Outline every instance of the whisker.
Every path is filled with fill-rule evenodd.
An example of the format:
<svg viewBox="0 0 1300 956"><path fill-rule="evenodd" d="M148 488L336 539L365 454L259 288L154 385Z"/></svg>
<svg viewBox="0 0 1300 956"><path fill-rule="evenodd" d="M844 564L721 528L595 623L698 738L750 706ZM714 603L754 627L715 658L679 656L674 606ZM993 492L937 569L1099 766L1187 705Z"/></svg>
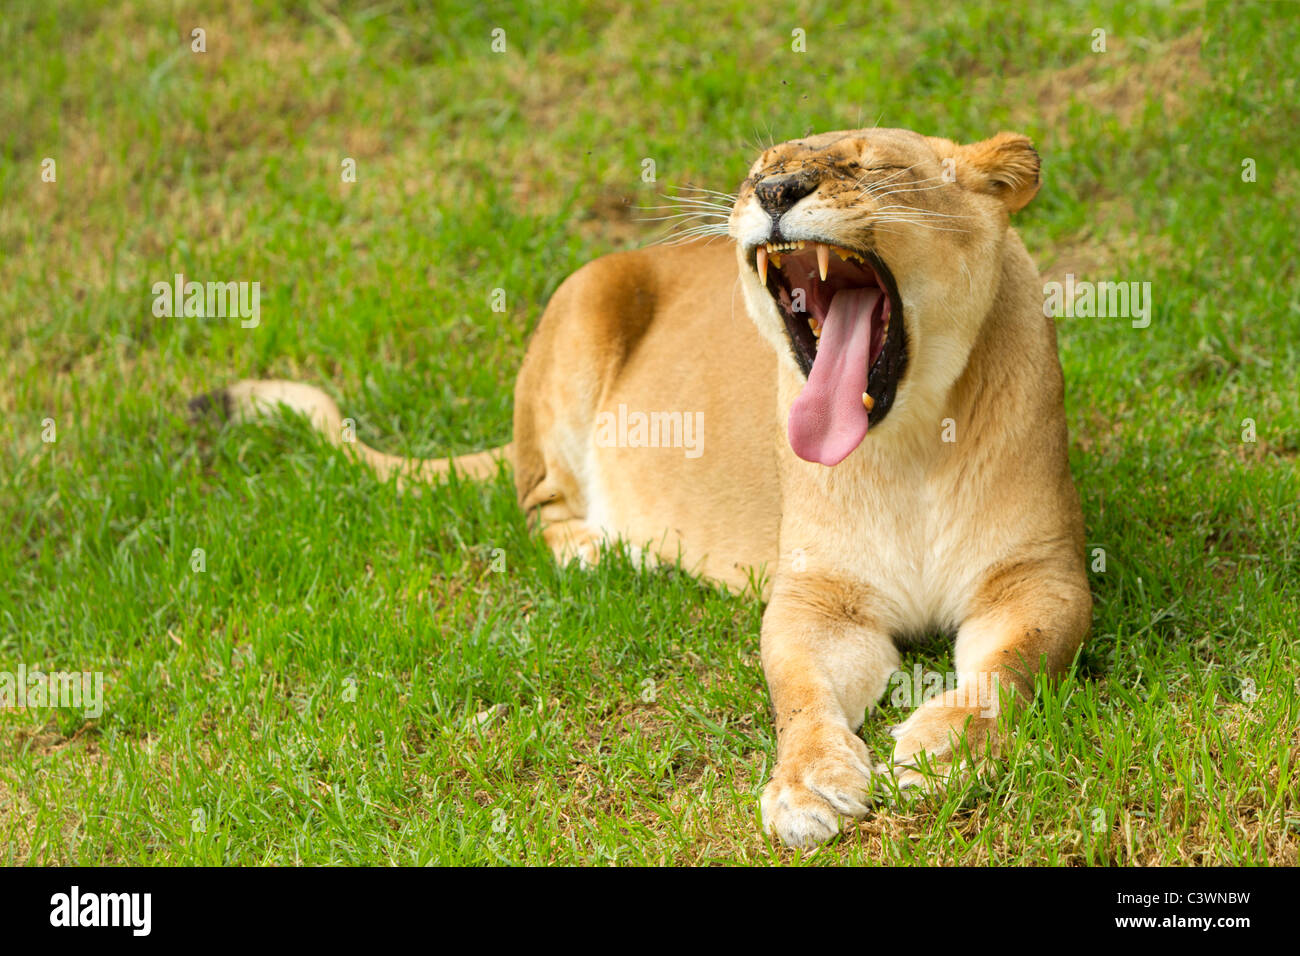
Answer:
<svg viewBox="0 0 1300 956"><path fill-rule="evenodd" d="M888 223L894 223L918 226L936 231L946 231L964 234L969 234L971 230L948 228L929 223L903 218L886 217L879 220L874 220L871 224L874 228L875 222Z"/></svg>
<svg viewBox="0 0 1300 956"><path fill-rule="evenodd" d="M681 200L681 202L688 202L693 199L703 203L711 202L716 199L735 199L735 197L727 193L715 193L711 190L707 190L691 190L695 193L700 193L703 195L666 195L663 199Z"/></svg>
<svg viewBox="0 0 1300 956"><path fill-rule="evenodd" d="M638 222L656 222L664 224L664 233L649 244L672 246L700 239L711 240L729 235L729 222L737 197L721 191L690 184L670 186L668 192L658 196L667 203L635 206L641 214L658 214L636 216Z"/></svg>
<svg viewBox="0 0 1300 956"><path fill-rule="evenodd" d="M660 197L669 200L671 204L685 205L683 204L696 205L728 206L729 208L730 203L722 203L717 200L708 198L664 195Z"/></svg>
<svg viewBox="0 0 1300 956"><path fill-rule="evenodd" d="M705 194L705 195L724 199L733 202L738 198L736 195L718 190L692 184L684 184L678 189L686 191ZM692 197L668 196L664 198L690 198Z"/></svg>
<svg viewBox="0 0 1300 956"><path fill-rule="evenodd" d="M872 193L879 198L885 198L897 194L904 194L914 192L938 189L951 184L950 180L936 185L913 187L899 187L885 191L881 193Z"/></svg>
<svg viewBox="0 0 1300 956"><path fill-rule="evenodd" d="M732 206L719 204L689 203L675 203L667 205L658 205L638 206L638 208L650 211L655 210L666 210L711 212L725 215L730 213Z"/></svg>
<svg viewBox="0 0 1300 956"><path fill-rule="evenodd" d="M637 206L633 208L640 213L659 213L664 214L664 218L673 217L707 217L724 219L730 217L730 210L717 209L718 210L672 206Z"/></svg>
<svg viewBox="0 0 1300 956"><path fill-rule="evenodd" d="M920 165L920 161L904 168L898 170L881 180L881 184L888 183L890 180L902 175ZM864 176L858 183L860 185L868 176Z"/></svg>
<svg viewBox="0 0 1300 956"><path fill-rule="evenodd" d="M897 212L894 212L883 215L879 215L878 218L882 220L892 220L921 223L927 223L933 221L920 217L910 216L904 213ZM877 213L873 213L871 218L877 218ZM955 217L958 218L968 218L966 217Z"/></svg>
<svg viewBox="0 0 1300 956"><path fill-rule="evenodd" d="M863 182L856 184L861 188L874 194L887 195L897 192L908 192L926 189L940 188L944 185L950 184L952 180L947 180L942 175L912 182L895 184L882 189L880 184L870 184ZM927 183L938 183L931 186L923 185Z"/></svg>
<svg viewBox="0 0 1300 956"><path fill-rule="evenodd" d="M972 217L959 214L953 214L921 208L895 204L878 207L873 212L883 212L889 210L904 210L917 215L953 219L964 219Z"/></svg>
<svg viewBox="0 0 1300 956"><path fill-rule="evenodd" d="M663 237L650 244L657 245L679 245L701 239L713 239L722 238L728 235L724 232L705 232L701 233L694 233L674 234Z"/></svg>
<svg viewBox="0 0 1300 956"><path fill-rule="evenodd" d="M665 211L706 215L729 215L732 207L716 205L672 204L665 205L657 204L655 205L638 205L632 208L646 212Z"/></svg>
<svg viewBox="0 0 1300 956"><path fill-rule="evenodd" d="M681 197L678 201L721 205L730 206L734 204L737 197L720 194L715 196L697 197Z"/></svg>
<svg viewBox="0 0 1300 956"><path fill-rule="evenodd" d="M671 198L691 198L693 197L681 195L683 192L700 193L707 195L728 196L731 195L717 190L708 189L701 187L687 186L689 187L683 187Z"/></svg>
<svg viewBox="0 0 1300 956"><path fill-rule="evenodd" d="M721 223L714 223L683 227L676 225L669 225L658 227L663 231L659 234L663 237L685 237L697 235L723 234L728 232L728 227Z"/></svg>
<svg viewBox="0 0 1300 956"><path fill-rule="evenodd" d="M665 222L678 220L687 221L698 219L702 222L713 220L725 222L730 218L719 214L683 213L670 215L649 217L635 217L634 221L643 222Z"/></svg>
<svg viewBox="0 0 1300 956"><path fill-rule="evenodd" d="M666 236L649 244L659 246L671 246L682 245L707 236L706 243L721 238L726 238L728 234L724 231L706 232L697 233L691 232Z"/></svg>

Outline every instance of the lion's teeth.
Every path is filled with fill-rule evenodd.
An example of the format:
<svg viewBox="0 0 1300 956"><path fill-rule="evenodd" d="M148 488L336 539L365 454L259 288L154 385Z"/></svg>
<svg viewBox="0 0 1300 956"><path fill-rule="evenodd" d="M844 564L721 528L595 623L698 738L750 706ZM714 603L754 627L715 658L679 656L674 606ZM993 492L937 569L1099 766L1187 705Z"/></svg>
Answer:
<svg viewBox="0 0 1300 956"><path fill-rule="evenodd" d="M769 254L779 252L791 252L805 247L805 241L788 241L780 243L766 243L765 248Z"/></svg>
<svg viewBox="0 0 1300 956"><path fill-rule="evenodd" d="M808 320L809 325L815 337L819 339L822 332L822 324L814 317L810 317Z"/></svg>
<svg viewBox="0 0 1300 956"><path fill-rule="evenodd" d="M768 250L763 246L758 246L756 254L756 265L761 284L766 285L766 281L768 262Z"/></svg>
<svg viewBox="0 0 1300 956"><path fill-rule="evenodd" d="M810 245L805 239L780 242L768 242L757 247L756 251L759 267L760 277L766 279L765 263L769 260L779 268L781 255L804 250ZM811 242L816 254L818 269L822 281L826 281L829 275L830 255L832 251L843 261L854 260L860 262L866 261L857 252L839 246L818 242Z"/></svg>
<svg viewBox="0 0 1300 956"><path fill-rule="evenodd" d="M868 412L871 412L874 406L874 399L865 391L862 396L863 405Z"/></svg>

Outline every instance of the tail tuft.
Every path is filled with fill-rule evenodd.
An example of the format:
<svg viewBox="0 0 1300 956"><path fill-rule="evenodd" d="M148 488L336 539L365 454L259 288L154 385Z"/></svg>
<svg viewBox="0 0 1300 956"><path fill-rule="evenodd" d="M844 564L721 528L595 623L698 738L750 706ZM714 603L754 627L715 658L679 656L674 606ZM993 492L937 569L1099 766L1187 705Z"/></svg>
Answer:
<svg viewBox="0 0 1300 956"><path fill-rule="evenodd" d="M224 389L214 391L201 394L191 399L187 406L190 422L194 424L211 417L218 417L223 420L229 420L231 413L231 400L228 391Z"/></svg>

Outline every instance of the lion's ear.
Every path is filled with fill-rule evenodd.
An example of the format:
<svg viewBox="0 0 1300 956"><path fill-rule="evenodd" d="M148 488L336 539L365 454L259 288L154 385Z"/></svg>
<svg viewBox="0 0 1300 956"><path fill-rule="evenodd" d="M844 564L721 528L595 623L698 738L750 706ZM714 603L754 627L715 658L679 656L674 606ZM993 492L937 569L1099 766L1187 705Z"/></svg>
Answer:
<svg viewBox="0 0 1300 956"><path fill-rule="evenodd" d="M1029 138L1018 134L1002 132L987 140L958 147L955 154L957 180L968 188L1000 198L1009 212L1013 213L1025 207L1035 197L1040 185L1040 159Z"/></svg>

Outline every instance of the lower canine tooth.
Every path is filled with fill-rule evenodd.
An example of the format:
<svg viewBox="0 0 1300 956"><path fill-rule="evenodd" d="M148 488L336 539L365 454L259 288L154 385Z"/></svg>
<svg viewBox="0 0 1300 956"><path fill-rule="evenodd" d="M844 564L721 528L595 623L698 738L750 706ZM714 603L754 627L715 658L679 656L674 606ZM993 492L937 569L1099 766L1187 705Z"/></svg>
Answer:
<svg viewBox="0 0 1300 956"><path fill-rule="evenodd" d="M862 395L862 401L865 408L868 412L871 412L874 406L874 400L866 391Z"/></svg>

